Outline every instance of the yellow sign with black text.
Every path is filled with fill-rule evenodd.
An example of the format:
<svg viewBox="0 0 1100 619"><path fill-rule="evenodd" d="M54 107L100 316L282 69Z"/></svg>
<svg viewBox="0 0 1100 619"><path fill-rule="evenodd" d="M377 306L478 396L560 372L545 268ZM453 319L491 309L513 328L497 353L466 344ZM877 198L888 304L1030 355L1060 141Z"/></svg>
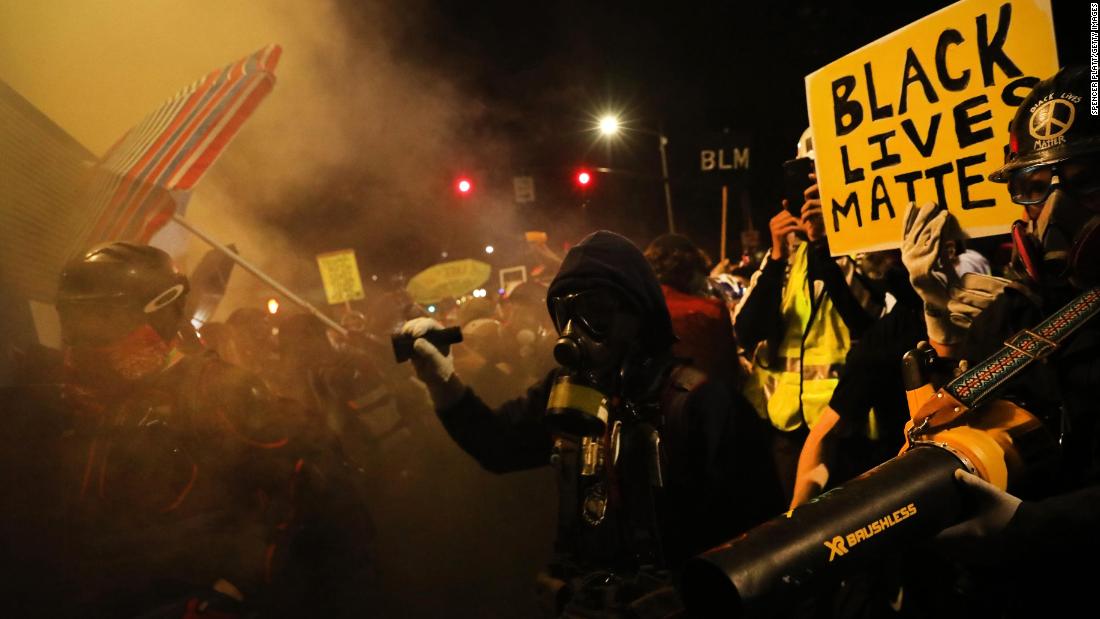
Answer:
<svg viewBox="0 0 1100 619"><path fill-rule="evenodd" d="M1021 208L1011 203L1005 186L987 181L987 175L1003 163L1009 124L1020 102L1037 82L1053 75L1058 69L1050 0L964 0L923 18L828 65L806 77L807 100L825 225L833 256L900 247L906 204L936 201L952 212L970 237L1007 233L1012 221L1021 217Z"/></svg>
<svg viewBox="0 0 1100 619"><path fill-rule="evenodd" d="M364 299L364 292L354 252L351 248L317 255L316 258L320 271L327 300L329 304L339 304L347 301Z"/></svg>

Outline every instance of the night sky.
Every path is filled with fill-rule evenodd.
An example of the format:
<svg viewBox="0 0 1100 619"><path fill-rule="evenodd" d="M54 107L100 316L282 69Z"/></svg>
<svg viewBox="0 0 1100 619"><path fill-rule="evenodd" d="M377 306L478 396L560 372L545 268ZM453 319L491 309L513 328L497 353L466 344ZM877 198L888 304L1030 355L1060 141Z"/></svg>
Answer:
<svg viewBox="0 0 1100 619"><path fill-rule="evenodd" d="M535 176L538 203L518 208L515 218L523 229L549 230L553 247L576 241L584 231L603 227L623 232L642 246L666 229L656 137L638 133L612 147L592 130L595 114L617 109L637 127L660 128L669 136L674 207L679 231L689 233L712 255L718 252L719 187L693 187L699 136L724 132L742 135L752 149L750 172L732 180L745 186L757 228L766 228L768 218L778 209L781 163L794 156L795 141L808 124L803 77L831 61L949 4L945 2L806 1L757 3L705 1L688 3L580 2L573 0L543 3L490 0L476 3L439 0L415 4L392 46L397 60L435 67L483 110L478 122L462 129L469 137L470 151L459 154L450 170L439 170L440 224L457 229L444 240L432 234L401 236L402 262L393 261L392 247L363 248L368 261L386 268L414 271L438 259L441 246L456 255L471 254L488 239L507 250L522 251L521 235L493 235L493 216L455 211L451 185L460 173L473 174L483 191L510 192L513 175ZM1087 59L1087 3L1053 2L1061 63ZM509 165L486 161L478 146L490 140L508 143ZM582 166L614 168L614 174L599 174L583 193L571 179ZM350 24L371 19L369 11L350 1L344 6ZM732 239L743 223L731 219Z"/></svg>

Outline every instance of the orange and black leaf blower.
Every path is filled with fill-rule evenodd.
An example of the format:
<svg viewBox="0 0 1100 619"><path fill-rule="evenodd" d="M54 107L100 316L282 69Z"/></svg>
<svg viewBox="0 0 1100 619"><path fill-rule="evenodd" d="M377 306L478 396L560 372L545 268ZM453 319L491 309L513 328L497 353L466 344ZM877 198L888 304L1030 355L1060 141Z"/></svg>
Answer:
<svg viewBox="0 0 1100 619"><path fill-rule="evenodd" d="M906 427L906 445L898 456L811 501L687 562L681 584L683 601L691 617L769 616L791 610L798 602L823 591L857 569L924 539L969 517L953 471L963 468L1002 489L1015 488L1049 464L1058 446L1036 417L1010 402L991 398L995 391L1023 369L1053 352L1073 331L1100 312L1100 288L1085 293L1034 328L1013 335L999 352L968 370L937 391L926 381L907 373L906 385L912 419ZM906 356L907 367L922 377L935 358L929 349L919 348Z"/></svg>

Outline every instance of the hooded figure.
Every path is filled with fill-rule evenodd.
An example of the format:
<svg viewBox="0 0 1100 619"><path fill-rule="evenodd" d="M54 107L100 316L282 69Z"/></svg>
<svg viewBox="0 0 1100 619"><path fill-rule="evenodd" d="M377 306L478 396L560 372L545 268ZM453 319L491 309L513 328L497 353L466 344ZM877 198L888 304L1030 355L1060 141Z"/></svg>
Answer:
<svg viewBox="0 0 1100 619"><path fill-rule="evenodd" d="M429 318L408 321L402 331L416 338L414 362L418 375L427 384L444 427L455 441L489 471L503 473L551 465L558 471L560 506L555 559L540 581L557 616L613 617L624 616L664 617L676 614L680 601L671 587L672 574L691 555L728 539L780 509L778 488L760 439L762 428L747 403L670 353L676 338L660 286L644 256L628 239L602 230L589 236L569 252L547 293L547 306L559 335L553 351L559 365L523 396L492 410L455 376L453 361L421 336L443 326Z"/></svg>

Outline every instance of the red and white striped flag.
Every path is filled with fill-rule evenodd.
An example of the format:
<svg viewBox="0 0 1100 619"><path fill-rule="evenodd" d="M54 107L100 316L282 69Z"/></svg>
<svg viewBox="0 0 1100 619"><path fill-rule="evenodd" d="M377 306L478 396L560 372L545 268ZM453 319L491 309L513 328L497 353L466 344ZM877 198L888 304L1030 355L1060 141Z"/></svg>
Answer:
<svg viewBox="0 0 1100 619"><path fill-rule="evenodd" d="M254 110L274 86L274 72L282 47L273 44L224 68L213 72L184 89L128 132L107 153L94 169L89 196L89 224L79 236L79 250L98 243L118 240L145 243L168 221L206 170L210 167Z"/></svg>

